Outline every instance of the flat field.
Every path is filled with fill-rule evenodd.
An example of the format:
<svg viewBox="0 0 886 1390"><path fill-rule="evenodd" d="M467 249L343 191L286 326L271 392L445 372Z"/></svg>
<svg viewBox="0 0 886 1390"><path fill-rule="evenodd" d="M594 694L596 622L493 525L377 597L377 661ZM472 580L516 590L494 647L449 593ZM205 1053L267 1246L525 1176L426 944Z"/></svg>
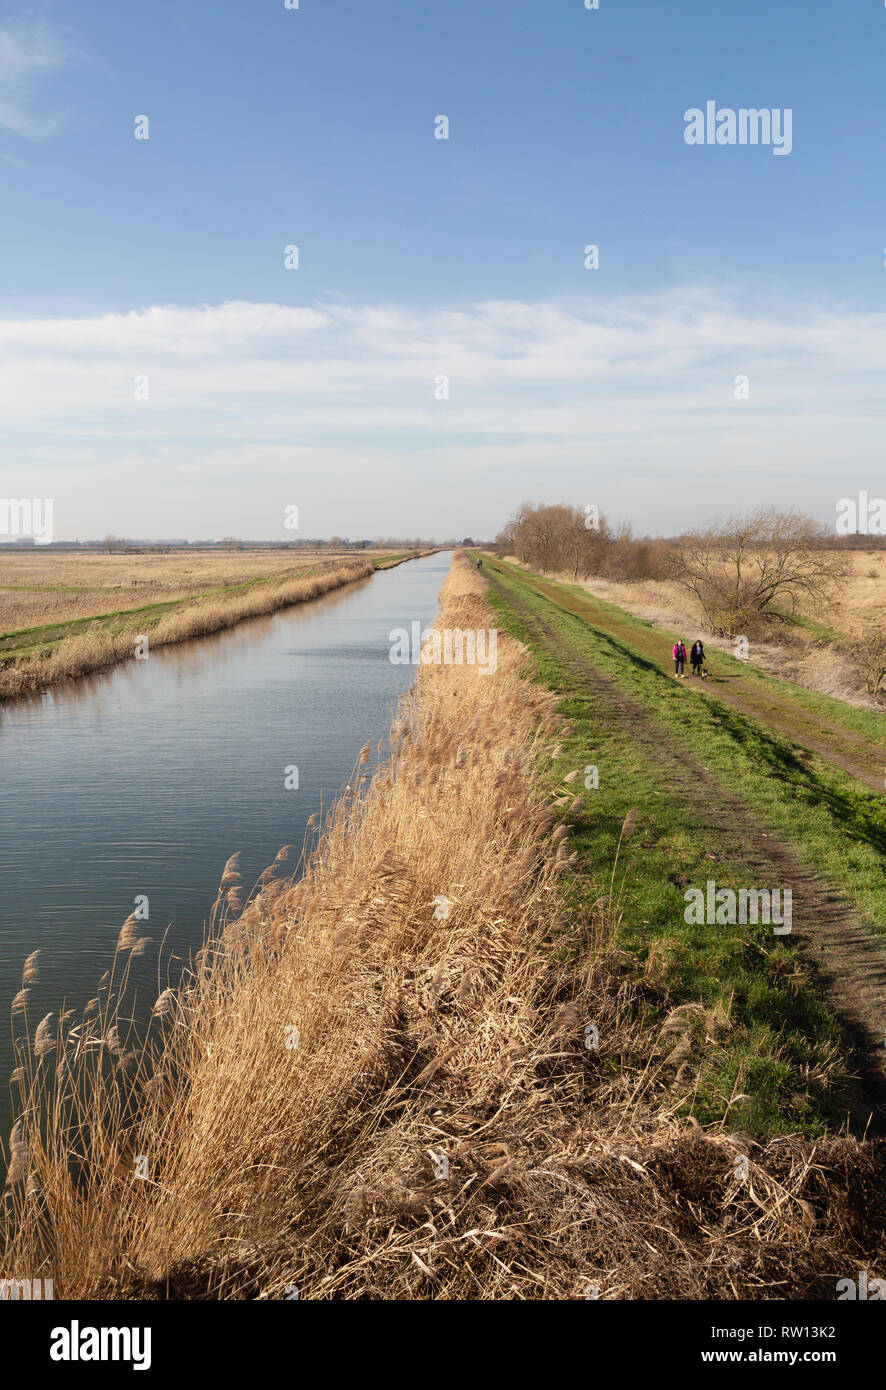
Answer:
<svg viewBox="0 0 886 1390"><path fill-rule="evenodd" d="M73 620L111 615L157 603L171 603L263 581L296 577L319 564L350 563L361 557L375 559L389 552L373 551L337 553L329 550L260 550L74 554L42 550L5 552L0 546L0 640L40 627L66 623Z"/></svg>
<svg viewBox="0 0 886 1390"><path fill-rule="evenodd" d="M110 666L133 655L136 640L145 635L154 647L218 631L244 619L310 599L410 557L411 552L368 550L335 552L325 549L313 551L267 550L80 554L33 552L0 554L0 699L36 693L47 686Z"/></svg>

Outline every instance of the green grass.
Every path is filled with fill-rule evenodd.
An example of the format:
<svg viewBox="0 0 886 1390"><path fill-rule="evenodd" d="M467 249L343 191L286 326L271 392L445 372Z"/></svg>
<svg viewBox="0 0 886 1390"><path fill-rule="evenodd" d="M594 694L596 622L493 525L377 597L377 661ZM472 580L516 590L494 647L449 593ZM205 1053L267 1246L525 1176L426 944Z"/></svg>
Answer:
<svg viewBox="0 0 886 1390"><path fill-rule="evenodd" d="M844 644L848 639L848 634L804 615L772 608L771 613L782 621L786 627L797 627L809 632L818 640L836 644Z"/></svg>
<svg viewBox="0 0 886 1390"><path fill-rule="evenodd" d="M873 710L857 709L833 697L811 691L788 680L770 675L751 664L718 649L711 653L709 662L719 673L741 677L750 686L764 695L794 703L802 710L886 747L886 714ZM647 634L654 633L665 648L680 634L656 627L652 622L637 617L576 585L547 579L543 581L577 597L587 606L589 621L593 621L594 607L614 617L621 625ZM524 573L515 566L495 562L500 572L509 571L516 575ZM816 627L810 620L803 620L801 625ZM834 660L844 660L846 656L835 654Z"/></svg>
<svg viewBox="0 0 886 1390"><path fill-rule="evenodd" d="M650 993L646 1006L651 1023L680 1002L699 1001L724 1024L705 1040L703 1029L694 1046L694 1090L683 1106L703 1124L721 1123L763 1135L798 1131L813 1135L842 1126L854 1101L851 1084L834 1084L831 1062L838 1055L846 1072L850 1048L837 1019L817 996L813 981L787 938L774 938L770 926L694 926L684 921L684 889L714 878L718 887L779 887L760 877L760 858L746 826L713 829L708 793L693 798L674 785L667 751L679 741L717 782L744 801L762 828L778 836L857 903L872 921L886 921L886 810L881 799L853 780L714 700L695 698L632 649L537 594L511 568L483 564L500 624L528 645L536 659L539 680L562 695L560 709L574 727L548 776L552 793L571 769L599 768L599 790L588 790L573 835L581 866L566 889L576 921L587 920L609 872L625 812L636 805L639 823L619 869L623 914L619 943L642 968L653 948L667 960L665 995ZM582 690L576 663L588 662L650 715L661 732L660 745L649 749L611 705Z"/></svg>

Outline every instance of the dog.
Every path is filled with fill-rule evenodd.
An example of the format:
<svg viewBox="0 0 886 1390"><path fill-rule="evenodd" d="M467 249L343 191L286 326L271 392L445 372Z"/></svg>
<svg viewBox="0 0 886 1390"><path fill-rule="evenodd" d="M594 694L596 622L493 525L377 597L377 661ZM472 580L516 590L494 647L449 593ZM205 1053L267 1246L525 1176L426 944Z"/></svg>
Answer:
<svg viewBox="0 0 886 1390"><path fill-rule="evenodd" d="M708 680L708 672L706 667L703 664L700 671L701 678L704 680Z"/></svg>

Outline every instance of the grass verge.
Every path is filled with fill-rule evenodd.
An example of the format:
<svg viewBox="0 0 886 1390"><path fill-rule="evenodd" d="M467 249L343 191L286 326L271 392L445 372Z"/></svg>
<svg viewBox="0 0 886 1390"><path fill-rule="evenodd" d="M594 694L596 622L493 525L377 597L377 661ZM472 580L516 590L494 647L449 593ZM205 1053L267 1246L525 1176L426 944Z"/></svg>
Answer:
<svg viewBox="0 0 886 1390"><path fill-rule="evenodd" d="M600 785L589 792L574 831L582 865L611 863L623 816L634 805L641 831L625 875L619 942L642 964L653 1014L692 1000L707 1010L707 1021L677 1058L687 1091L680 1107L703 1123L729 1122L761 1137L789 1132L820 1134L852 1121L865 1125L870 1109L854 1084L853 1043L819 995L814 964L764 925L706 926L685 923L685 889L714 880L718 887L774 887L772 866L760 858L759 829L788 843L800 862L846 894L876 929L886 918L886 817L883 801L851 778L713 700L692 698L638 653L592 625L531 588L516 570L487 562L492 601L501 623L533 651L541 681L561 696L560 710L573 727L546 779L552 796L565 794L564 778L593 767ZM570 879L569 896L575 911L587 918L603 885L583 868ZM733 809L737 800L750 814L741 819Z"/></svg>

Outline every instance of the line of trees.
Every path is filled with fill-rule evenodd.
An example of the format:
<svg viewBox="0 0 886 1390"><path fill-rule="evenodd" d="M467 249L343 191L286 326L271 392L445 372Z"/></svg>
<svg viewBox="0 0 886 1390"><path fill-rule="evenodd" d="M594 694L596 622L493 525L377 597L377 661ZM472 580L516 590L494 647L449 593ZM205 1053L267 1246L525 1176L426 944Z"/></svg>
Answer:
<svg viewBox="0 0 886 1390"><path fill-rule="evenodd" d="M600 577L623 581L666 577L671 549L667 541L646 537L635 540L630 523L621 523L613 529L603 514L593 507L581 509L563 504L549 505L524 502L516 510L496 538L495 545L499 555L514 555L521 562L543 573L566 573L574 581L579 578Z"/></svg>
<svg viewBox="0 0 886 1390"><path fill-rule="evenodd" d="M630 526L624 523L614 529L596 509L523 502L496 538L498 554L511 555L538 572L565 575L572 579L599 577L622 581L670 578L692 593L713 632L726 636L751 635L776 622L784 622L827 601L847 571L846 547L833 547L834 531L802 513L767 508L720 521L673 539L634 538Z"/></svg>
<svg viewBox="0 0 886 1390"><path fill-rule="evenodd" d="M228 535L217 541L188 541L183 539L170 542L128 539L109 534L100 542L84 542L87 546L99 545L109 553L156 551L169 552L172 547L178 549L215 547L227 550L240 550L257 548L324 549L358 549L370 547L389 550L430 549L437 547L454 548L459 544L467 546L476 544L470 537L460 543L454 539L438 542L432 539L390 537L371 540L354 540L336 535L329 538L304 538L268 541L244 539Z"/></svg>

